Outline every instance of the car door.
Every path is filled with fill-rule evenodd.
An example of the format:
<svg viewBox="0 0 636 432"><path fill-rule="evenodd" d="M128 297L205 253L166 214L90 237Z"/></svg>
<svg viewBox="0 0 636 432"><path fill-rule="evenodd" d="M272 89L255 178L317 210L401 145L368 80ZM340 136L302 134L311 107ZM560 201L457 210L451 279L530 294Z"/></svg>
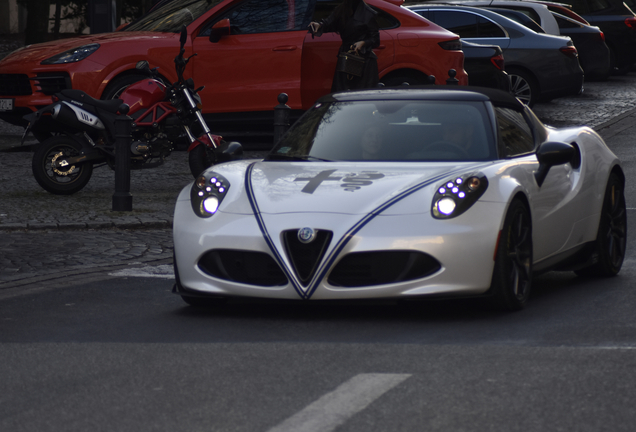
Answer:
<svg viewBox="0 0 636 432"><path fill-rule="evenodd" d="M228 10L224 10L204 25L192 44L195 53L194 82L206 85L201 96L207 112L247 112L272 110L278 103L277 96L283 92L289 95L289 104L292 108L301 108L300 84L302 49L315 0L245 0ZM215 25L226 31L217 42L210 41L209 37Z"/></svg>
<svg viewBox="0 0 636 432"><path fill-rule="evenodd" d="M582 214L572 214L571 202L576 196L575 192L578 179L573 173L573 166L569 163L552 167L540 188L534 180L534 174L537 170L539 165L535 153L535 139L532 128L528 123L522 113L508 108L496 107L500 144L506 157L518 159L519 165L526 173L528 198L530 202L533 227L533 238L534 258L535 262L540 261L557 253L564 248L576 224L575 221L584 219L588 215Z"/></svg>

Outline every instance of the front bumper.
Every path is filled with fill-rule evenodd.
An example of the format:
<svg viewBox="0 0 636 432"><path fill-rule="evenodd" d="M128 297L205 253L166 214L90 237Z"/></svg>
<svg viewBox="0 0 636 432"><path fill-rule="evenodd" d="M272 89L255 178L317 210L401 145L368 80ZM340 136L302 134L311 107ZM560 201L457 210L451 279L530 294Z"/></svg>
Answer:
<svg viewBox="0 0 636 432"><path fill-rule="evenodd" d="M176 206L173 231L174 235L175 261L181 285L188 293L214 296L325 300L338 299L403 298L429 295L479 295L487 291L490 286L494 264L493 260L501 219L491 215L505 212L504 204L477 203L465 214L450 220L435 220L428 214L389 216L378 215L352 236L348 237L348 229L361 217L331 213L300 213L281 215L265 215L266 236L262 231L253 214L228 214L220 212L207 220L195 216L188 201L179 201ZM296 273L283 244L282 232L289 229L298 229L306 226L333 231L333 239L312 281L303 285L289 277L281 283L267 286L250 283L242 283L226 278L212 276L199 265L202 258L211 250L230 250L254 252L268 255L287 275ZM430 255L441 264L441 268L428 276L396 283L351 287L334 286L328 282L332 270L348 253L373 251L412 251ZM335 245L344 243L340 250Z"/></svg>

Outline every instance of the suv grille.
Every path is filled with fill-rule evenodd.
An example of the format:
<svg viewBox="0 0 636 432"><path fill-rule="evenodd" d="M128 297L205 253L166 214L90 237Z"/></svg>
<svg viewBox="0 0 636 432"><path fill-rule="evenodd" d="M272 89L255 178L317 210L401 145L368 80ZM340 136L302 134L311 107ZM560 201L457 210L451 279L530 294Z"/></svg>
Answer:
<svg viewBox="0 0 636 432"><path fill-rule="evenodd" d="M440 263L434 258L422 252L400 251L381 251L379 252L357 252L346 255L335 267L329 276L328 281L332 286L349 287L361 287L403 282L422 278L437 272L441 267Z"/></svg>
<svg viewBox="0 0 636 432"><path fill-rule="evenodd" d="M207 274L220 279L242 283L261 286L282 286L288 283L287 279L283 272L271 256L265 253L239 250L221 249L216 249L206 253L199 261L198 265L201 270Z"/></svg>
<svg viewBox="0 0 636 432"><path fill-rule="evenodd" d="M0 74L0 95L5 96L18 96L31 95L32 93L31 85L26 74Z"/></svg>
<svg viewBox="0 0 636 432"><path fill-rule="evenodd" d="M43 93L47 95L53 95L65 89L71 89L72 87L69 74L65 72L45 72L41 73L38 73L36 78L32 78Z"/></svg>

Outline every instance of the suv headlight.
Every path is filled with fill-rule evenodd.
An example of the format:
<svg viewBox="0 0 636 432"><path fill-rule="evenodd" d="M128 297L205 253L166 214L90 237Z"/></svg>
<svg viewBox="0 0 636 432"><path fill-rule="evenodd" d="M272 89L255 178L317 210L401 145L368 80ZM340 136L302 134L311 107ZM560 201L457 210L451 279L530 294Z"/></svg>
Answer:
<svg viewBox="0 0 636 432"><path fill-rule="evenodd" d="M209 172L199 176L195 181L191 189L191 203L193 210L199 217L208 218L216 213L222 201L230 187L229 181L222 176L213 172Z"/></svg>
<svg viewBox="0 0 636 432"><path fill-rule="evenodd" d="M45 60L40 63L44 65L57 64L63 64L77 62L82 60L86 58L96 51L100 46L100 45L96 43L86 45L72 49L56 55Z"/></svg>
<svg viewBox="0 0 636 432"><path fill-rule="evenodd" d="M486 190L488 186L488 179L482 174L467 174L469 175L459 176L453 179L447 181L443 184L439 185L433 199L432 206L432 213L434 218L441 219L449 219L460 215L470 208L483 194Z"/></svg>

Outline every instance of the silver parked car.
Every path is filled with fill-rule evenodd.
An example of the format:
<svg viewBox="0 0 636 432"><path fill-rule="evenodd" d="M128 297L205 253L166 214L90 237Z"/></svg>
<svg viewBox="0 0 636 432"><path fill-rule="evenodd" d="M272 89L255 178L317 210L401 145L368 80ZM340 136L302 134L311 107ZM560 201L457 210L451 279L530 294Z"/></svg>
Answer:
<svg viewBox="0 0 636 432"><path fill-rule="evenodd" d="M481 44L499 45L506 60L506 71L510 77L513 93L526 104L532 106L539 100L549 100L557 97L582 93L583 87L584 73L580 65L576 48L569 37L544 34L539 34L522 25L494 12L479 8L455 5L436 5L428 4L409 5L408 8L435 23L457 34L464 40Z"/></svg>

